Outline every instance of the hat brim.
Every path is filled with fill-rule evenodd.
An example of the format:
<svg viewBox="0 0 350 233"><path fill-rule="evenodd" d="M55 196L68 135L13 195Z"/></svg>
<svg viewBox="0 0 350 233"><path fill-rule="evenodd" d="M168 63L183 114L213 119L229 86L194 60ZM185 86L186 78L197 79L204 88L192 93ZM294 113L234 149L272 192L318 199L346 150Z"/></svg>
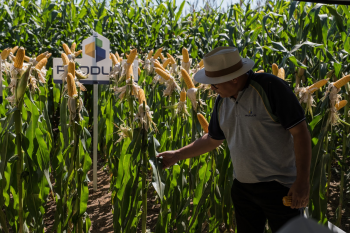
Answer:
<svg viewBox="0 0 350 233"><path fill-rule="evenodd" d="M253 68L255 63L252 60L245 58L242 59L243 66L238 70L234 72L224 76L218 77L209 77L205 75L205 69L203 68L196 73L193 78L196 81L199 83L208 84L216 84L223 83L236 78L246 73Z"/></svg>

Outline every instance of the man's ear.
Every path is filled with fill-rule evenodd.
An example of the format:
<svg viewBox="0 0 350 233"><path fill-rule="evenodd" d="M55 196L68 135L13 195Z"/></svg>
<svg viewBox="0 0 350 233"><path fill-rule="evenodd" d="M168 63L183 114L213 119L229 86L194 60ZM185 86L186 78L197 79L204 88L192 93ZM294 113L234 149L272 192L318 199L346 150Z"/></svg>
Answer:
<svg viewBox="0 0 350 233"><path fill-rule="evenodd" d="M235 85L237 82L237 78L233 79L231 80Z"/></svg>

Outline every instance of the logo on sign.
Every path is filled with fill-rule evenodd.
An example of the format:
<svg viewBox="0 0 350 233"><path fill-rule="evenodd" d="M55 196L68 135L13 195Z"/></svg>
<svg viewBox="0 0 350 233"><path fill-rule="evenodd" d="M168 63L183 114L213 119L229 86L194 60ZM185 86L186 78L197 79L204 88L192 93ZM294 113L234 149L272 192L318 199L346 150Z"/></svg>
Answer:
<svg viewBox="0 0 350 233"><path fill-rule="evenodd" d="M95 41L95 42L90 43L86 45L85 46L85 54L93 58L96 58L96 62L98 62L105 59L106 57L106 50L103 49L103 41L99 39L96 36Z"/></svg>

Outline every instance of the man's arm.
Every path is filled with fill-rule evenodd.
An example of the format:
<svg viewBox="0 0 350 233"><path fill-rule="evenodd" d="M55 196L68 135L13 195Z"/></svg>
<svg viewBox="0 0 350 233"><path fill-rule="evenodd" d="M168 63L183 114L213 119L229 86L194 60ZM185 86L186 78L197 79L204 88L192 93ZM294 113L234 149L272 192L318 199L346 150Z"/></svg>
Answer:
<svg viewBox="0 0 350 233"><path fill-rule="evenodd" d="M163 169L167 168L173 165L177 162L181 160L198 156L208 152L216 148L221 145L224 140L216 140L212 138L207 134L205 134L205 135L188 145L180 149L173 151L167 151L159 154L157 157L162 157Z"/></svg>
<svg viewBox="0 0 350 233"><path fill-rule="evenodd" d="M294 144L294 150L296 158L297 176L296 180L292 186L289 191L288 196L292 196L292 203L291 208L300 208L304 207L308 204L310 187L309 184L310 169L311 159L311 138L305 120L289 130L293 136Z"/></svg>

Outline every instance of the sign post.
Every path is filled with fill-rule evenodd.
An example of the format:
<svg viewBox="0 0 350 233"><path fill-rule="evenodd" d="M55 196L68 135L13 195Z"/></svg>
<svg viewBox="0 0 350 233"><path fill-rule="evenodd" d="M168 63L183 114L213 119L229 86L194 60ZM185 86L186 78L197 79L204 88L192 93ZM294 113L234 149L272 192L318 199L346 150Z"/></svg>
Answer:
<svg viewBox="0 0 350 233"><path fill-rule="evenodd" d="M96 191L97 191L97 157L98 137L98 84L93 84L93 190Z"/></svg>

